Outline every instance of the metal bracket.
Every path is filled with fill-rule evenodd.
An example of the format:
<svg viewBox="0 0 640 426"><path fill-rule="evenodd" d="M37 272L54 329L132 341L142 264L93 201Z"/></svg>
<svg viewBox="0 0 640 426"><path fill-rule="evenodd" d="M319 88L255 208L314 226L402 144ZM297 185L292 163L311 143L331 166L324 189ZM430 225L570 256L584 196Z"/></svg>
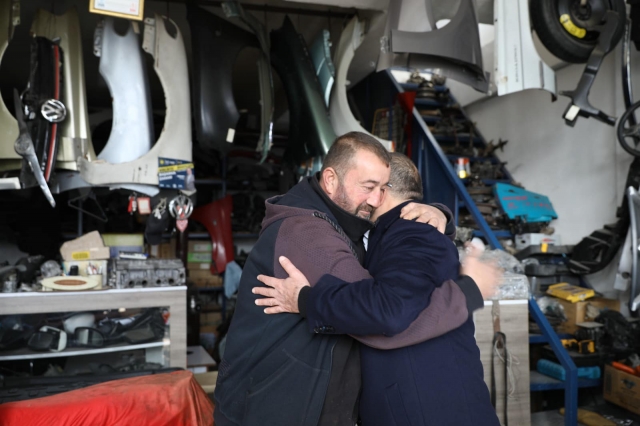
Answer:
<svg viewBox="0 0 640 426"><path fill-rule="evenodd" d="M154 18L146 18L144 21L144 33L142 47L144 51L152 55L155 60L156 32L156 27L155 29L156 22Z"/></svg>
<svg viewBox="0 0 640 426"><path fill-rule="evenodd" d="M591 105L588 98L590 90L594 82L598 72L607 53L611 50L612 44L616 29L621 22L617 13L612 11L607 11L605 15L606 20L600 31L598 42L591 54L576 89L572 91L564 91L560 94L571 98L572 102L567 108L563 116L567 125L573 127L577 121L578 115L586 118L593 117L609 125L614 126L616 119Z"/></svg>
<svg viewBox="0 0 640 426"><path fill-rule="evenodd" d="M104 223L108 223L108 218L106 214L98 202L95 193L90 189L86 191L82 189L78 191L82 194L77 197L71 198L68 201L68 206L100 221ZM83 208L83 205L86 200L93 200L99 211L100 216L97 215ZM79 203L76 205L75 203Z"/></svg>

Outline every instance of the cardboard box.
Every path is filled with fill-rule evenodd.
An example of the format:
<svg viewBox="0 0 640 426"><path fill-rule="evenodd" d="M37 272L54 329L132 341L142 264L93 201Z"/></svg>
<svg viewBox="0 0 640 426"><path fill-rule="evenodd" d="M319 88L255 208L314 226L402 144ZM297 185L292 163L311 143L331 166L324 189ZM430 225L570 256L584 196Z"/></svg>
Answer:
<svg viewBox="0 0 640 426"><path fill-rule="evenodd" d="M212 253L210 252L189 252L187 256L187 259L188 263L211 263L212 257Z"/></svg>
<svg viewBox="0 0 640 426"><path fill-rule="evenodd" d="M93 231L83 236L73 240L65 242L59 250L64 261L95 260L105 260L110 258L110 249L104 245L101 235L98 231Z"/></svg>
<svg viewBox="0 0 640 426"><path fill-rule="evenodd" d="M152 256L159 259L176 259L176 240L172 239L170 242L162 243L158 245L148 246L148 253Z"/></svg>
<svg viewBox="0 0 640 426"><path fill-rule="evenodd" d="M217 328L222 322L222 317L221 312L211 312L207 313L200 313L200 318L201 332L203 327L213 327Z"/></svg>
<svg viewBox="0 0 640 426"><path fill-rule="evenodd" d="M212 243L201 240L190 240L188 243L188 253L212 253Z"/></svg>
<svg viewBox="0 0 640 426"><path fill-rule="evenodd" d="M618 300L595 297L584 301L574 303L561 299L555 299L560 303L568 320L557 327L558 332L563 333L574 334L577 330L577 324L590 321L593 319L586 317L587 307L590 304L601 310L606 308L607 309L618 311L620 310L620 302Z"/></svg>
<svg viewBox="0 0 640 426"><path fill-rule="evenodd" d="M603 395L605 400L620 406L636 414L640 414L640 377L632 375L614 368L610 365L606 365L604 375L604 384Z"/></svg>
<svg viewBox="0 0 640 426"><path fill-rule="evenodd" d="M103 234L103 239L105 246L111 247L120 246L144 246L144 234Z"/></svg>
<svg viewBox="0 0 640 426"><path fill-rule="evenodd" d="M189 281L193 281L196 286L200 288L217 287L221 287L223 284L223 278L219 275L212 274L209 269L204 270L189 270Z"/></svg>
<svg viewBox="0 0 640 426"><path fill-rule="evenodd" d="M211 263L210 261L208 262L197 263L195 262L189 262L187 265L187 269L190 271L195 270L193 271L203 270L210 271L211 269Z"/></svg>

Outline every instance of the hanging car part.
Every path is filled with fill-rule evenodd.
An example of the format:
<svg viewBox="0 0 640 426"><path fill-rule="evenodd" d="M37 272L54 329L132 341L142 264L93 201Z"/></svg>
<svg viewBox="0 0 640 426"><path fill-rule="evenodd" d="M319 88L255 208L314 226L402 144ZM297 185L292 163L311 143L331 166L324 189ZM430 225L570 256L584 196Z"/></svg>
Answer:
<svg viewBox="0 0 640 426"><path fill-rule="evenodd" d="M619 27L619 16L614 12L608 11L605 16L606 21L597 43L590 56L577 87L572 91L564 91L560 94L571 98L572 102L568 107L563 116L566 124L573 127L578 117L581 116L586 118L593 117L607 124L611 125L615 125L615 117L610 116L592 106L588 99L589 93L601 65L607 53L611 50L614 32Z"/></svg>
<svg viewBox="0 0 640 426"><path fill-rule="evenodd" d="M312 157L326 155L336 136L331 124L327 108L324 102L321 88L302 37L297 33L288 15L284 20L282 27L271 32L271 51L272 65L278 73L285 88L289 109L289 144L285 157L290 162L298 164Z"/></svg>
<svg viewBox="0 0 640 426"><path fill-rule="evenodd" d="M554 101L556 97L556 74L540 57L534 45L529 23L529 0L495 0L494 7L495 48L494 53L495 70L494 81L497 87L498 96L529 89L543 89L551 92Z"/></svg>
<svg viewBox="0 0 640 426"><path fill-rule="evenodd" d="M386 24L386 13L379 13L363 21L365 31L364 38L359 47L355 52L352 64L349 68L346 80L350 82L349 87L353 87L365 78L372 73L376 72L377 63L380 51L380 39L384 36Z"/></svg>
<svg viewBox="0 0 640 426"><path fill-rule="evenodd" d="M394 67L402 67L429 72L437 71L437 73L468 85L483 93L488 91L489 81L483 67L478 23L473 0L461 0L457 13L445 27L436 31L430 1L421 0L391 0L388 11L388 18L385 34L381 40L381 48L377 67L378 71Z"/></svg>
<svg viewBox="0 0 640 426"><path fill-rule="evenodd" d="M165 93L166 114L163 131L150 151L135 160L118 164L112 164L105 161L89 161L83 158L78 161L82 178L92 185L135 184L150 185L159 185L159 163L169 160L178 164L191 163L192 159L191 126L191 113L186 52L182 36L177 25L171 19L156 14L154 18L145 18L143 49L154 57L154 68L159 78Z"/></svg>
<svg viewBox="0 0 640 426"><path fill-rule="evenodd" d="M51 206L55 207L56 203L48 186L39 163L33 143L25 121L23 115L22 109L23 109L18 92L14 88L14 97L16 116L19 127L19 135L14 145L16 153L22 157L27 164L41 189Z"/></svg>
<svg viewBox="0 0 640 426"><path fill-rule="evenodd" d="M58 16L41 9L37 11L30 31L34 37L43 37L53 42L57 42L64 54L64 61L62 65L62 79L61 100L67 111L67 118L59 125L60 141L57 156L56 169L78 170L78 158L83 158L92 162L96 157L91 141L91 134L89 128L83 58L82 53L80 24L76 8L71 8L63 15Z"/></svg>
<svg viewBox="0 0 640 426"><path fill-rule="evenodd" d="M43 37L34 37L31 46L31 69L28 88L23 95L23 107L27 124L35 150L45 181L49 181L55 168L60 136L60 127L58 123L64 121L67 115L66 107L60 100L63 88L62 75L62 68L65 61L63 52L59 45ZM21 179L26 187L34 186L35 182L29 178L30 174L28 167L24 167Z"/></svg>
<svg viewBox="0 0 640 426"><path fill-rule="evenodd" d="M612 30L611 39L605 50L605 55L615 47L623 35L626 18L626 6L624 0L537 0L530 2L530 8L531 22L542 44L554 55L564 61L572 63L583 63L588 61L592 52L602 37L604 29L602 25L609 10L618 15L618 24Z"/></svg>
<svg viewBox="0 0 640 426"><path fill-rule="evenodd" d="M262 153L260 163L264 162L271 148L273 139L273 119L275 99L271 65L269 37L265 27L254 15L246 13L238 1L227 1L222 4L223 11L228 18L237 17L250 28L258 39L263 54L257 62L259 77L259 83L261 98L261 131L260 136L256 150Z"/></svg>
<svg viewBox="0 0 640 426"><path fill-rule="evenodd" d="M21 165L21 157L15 152L14 143L19 134L18 123L8 110L0 95L0 170L18 170ZM20 5L19 1L13 0L0 0L0 63L10 40L12 37L16 26L20 24Z"/></svg>
<svg viewBox="0 0 640 426"><path fill-rule="evenodd" d="M629 301L628 304L630 310L636 317L638 314L637 307L634 302L637 297L640 296L640 210L640 196L635 188L629 187L627 190L627 195L629 203L629 208L631 223L631 248L633 252L632 257L632 275L630 285Z"/></svg>
<svg viewBox="0 0 640 426"><path fill-rule="evenodd" d="M233 66L238 55L245 47L259 48L259 42L255 35L201 8L187 5L187 16L191 32L194 69L193 95L194 99L195 135L198 143L204 150L226 153L232 148L233 136L240 115L235 105L232 87Z"/></svg>
<svg viewBox="0 0 640 426"><path fill-rule="evenodd" d="M226 197L195 209L191 218L205 226L209 233L212 243L212 258L211 273L220 274L224 272L228 263L234 260L234 249L231 223L232 225L233 199L229 194Z"/></svg>
<svg viewBox="0 0 640 426"><path fill-rule="evenodd" d="M330 102L330 110L331 122L336 135L341 135L353 131L358 131L372 135L365 130L354 116L349 105L347 97L347 74L356 50L362 41L363 37L362 23L355 16L347 25L343 31L335 53L337 68L336 82L333 87ZM376 137L389 151L393 151L393 142Z"/></svg>
<svg viewBox="0 0 640 426"><path fill-rule="evenodd" d="M128 288L160 287L185 285L186 279L184 264L180 259L148 259L144 260L112 259L110 265L109 286L120 289Z"/></svg>
<svg viewBox="0 0 640 426"><path fill-rule="evenodd" d="M334 82L335 74L335 67L331 58L331 48L332 44L330 40L330 32L324 28L314 42L309 50L312 62L314 66L315 72L320 82L324 96L325 104L329 107L330 96Z"/></svg>
<svg viewBox="0 0 640 426"><path fill-rule="evenodd" d="M113 117L110 136L103 150L99 153L98 158L113 164L122 163L135 160L148 152L151 148L154 139L149 85L145 70L145 65L139 38L132 21L126 21L126 33L120 35L115 28L115 18L107 18L99 22L94 34L94 55L100 58L99 71L107 84L112 97Z"/></svg>

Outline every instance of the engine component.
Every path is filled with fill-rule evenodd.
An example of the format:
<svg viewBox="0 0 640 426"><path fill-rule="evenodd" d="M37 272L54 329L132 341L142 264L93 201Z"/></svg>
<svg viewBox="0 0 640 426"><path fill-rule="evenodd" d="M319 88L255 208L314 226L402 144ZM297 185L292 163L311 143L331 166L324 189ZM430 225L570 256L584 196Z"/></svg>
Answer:
<svg viewBox="0 0 640 426"><path fill-rule="evenodd" d="M94 54L100 58L99 71L108 85L113 101L113 116L111 132L108 140L103 150L98 154L98 159L114 164L122 163L135 160L148 152L151 148L154 139L149 85L145 70L144 60L140 46L139 38L133 27L133 22L127 20L127 30L125 34L117 34L115 27L115 20L111 18L106 18L99 23L94 34Z"/></svg>
<svg viewBox="0 0 640 426"><path fill-rule="evenodd" d="M184 265L180 259L151 259L141 260L114 259L110 260L109 286L120 289L127 288L154 287L175 286L185 285L186 278Z"/></svg>
<svg viewBox="0 0 640 426"><path fill-rule="evenodd" d="M191 123L191 114L187 62L183 39L178 27L171 19L156 14L154 18L145 19L143 49L155 58L154 67L165 92L166 113L164 128L159 138L151 150L136 160L118 164L113 164L101 161L89 161L84 158L79 159L79 167L82 178L92 185L103 185L126 184L159 185L159 164L167 159L179 164L192 162Z"/></svg>
<svg viewBox="0 0 640 426"><path fill-rule="evenodd" d="M80 24L76 8L71 8L63 15L54 15L42 9L38 9L31 28L31 33L36 37L43 37L51 41L59 41L59 46L64 54L64 61L62 65L62 77L61 100L66 108L67 117L59 126L60 142L58 150L56 167L69 170L78 170L78 158L81 157L88 161L94 161L96 157L91 141L91 134L89 128L83 58L82 52Z"/></svg>
<svg viewBox="0 0 640 426"><path fill-rule="evenodd" d="M473 0L462 0L455 15L445 27L436 30L430 0L391 0L388 11L388 18L385 34L381 40L381 48L377 67L378 71L394 67L401 67L430 72L436 71L444 76L464 83L483 93L488 92L488 77L484 72L477 19Z"/></svg>
<svg viewBox="0 0 640 426"><path fill-rule="evenodd" d="M369 134L360 124L353 114L349 105L347 97L347 73L356 50L362 41L363 37L363 32L362 25L356 16L347 25L343 31L338 45L335 54L337 66L336 83L331 91L330 108L331 122L336 135L341 135L353 131L358 131ZM389 151L393 150L393 142L376 137Z"/></svg>
<svg viewBox="0 0 640 426"><path fill-rule="evenodd" d="M494 7L495 49L494 55L495 69L494 81L497 87L498 96L502 96L507 94L529 89L543 89L550 92L555 101L556 95L556 73L540 57L534 45L530 27L529 0L495 0Z"/></svg>
<svg viewBox="0 0 640 426"><path fill-rule="evenodd" d="M271 52L272 64L282 81L285 88L290 114L289 144L285 157L290 162L298 164L312 157L325 155L336 138L323 97L321 88L302 38L296 31L289 17L285 17L282 27L271 32Z"/></svg>

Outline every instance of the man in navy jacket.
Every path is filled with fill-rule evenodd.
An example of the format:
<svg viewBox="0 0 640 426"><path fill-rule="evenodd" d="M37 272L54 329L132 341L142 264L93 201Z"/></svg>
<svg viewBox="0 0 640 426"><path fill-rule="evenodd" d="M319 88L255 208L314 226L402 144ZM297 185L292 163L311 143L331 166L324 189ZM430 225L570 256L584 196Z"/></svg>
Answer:
<svg viewBox="0 0 640 426"><path fill-rule="evenodd" d="M409 201L422 199L422 187L419 174L409 159L401 154L392 154L391 173L383 204L375 211L376 227L371 231L365 265L374 278L351 283L327 274L312 287L306 286L306 279L286 261L282 262L290 276L288 280L277 280L266 277L258 277L266 284L285 292L289 290L288 296L266 298L263 303L267 306L286 305L288 300L297 295L297 308L289 306L285 311L304 314L311 328L359 336L379 333L381 321L387 324L386 333L390 336L403 332L429 304L433 291L449 280L456 280L461 272L456 246L432 226L400 219L400 211ZM436 338L410 346L388 350L383 337L367 341L361 347L362 389L360 413L364 426L421 426L498 426L499 422L491 404L488 390L483 378L483 370L474 336L474 325L470 314L465 324ZM402 315L390 315L400 304ZM275 295L257 287L253 292ZM282 284L287 281L296 283L287 287Z"/></svg>

